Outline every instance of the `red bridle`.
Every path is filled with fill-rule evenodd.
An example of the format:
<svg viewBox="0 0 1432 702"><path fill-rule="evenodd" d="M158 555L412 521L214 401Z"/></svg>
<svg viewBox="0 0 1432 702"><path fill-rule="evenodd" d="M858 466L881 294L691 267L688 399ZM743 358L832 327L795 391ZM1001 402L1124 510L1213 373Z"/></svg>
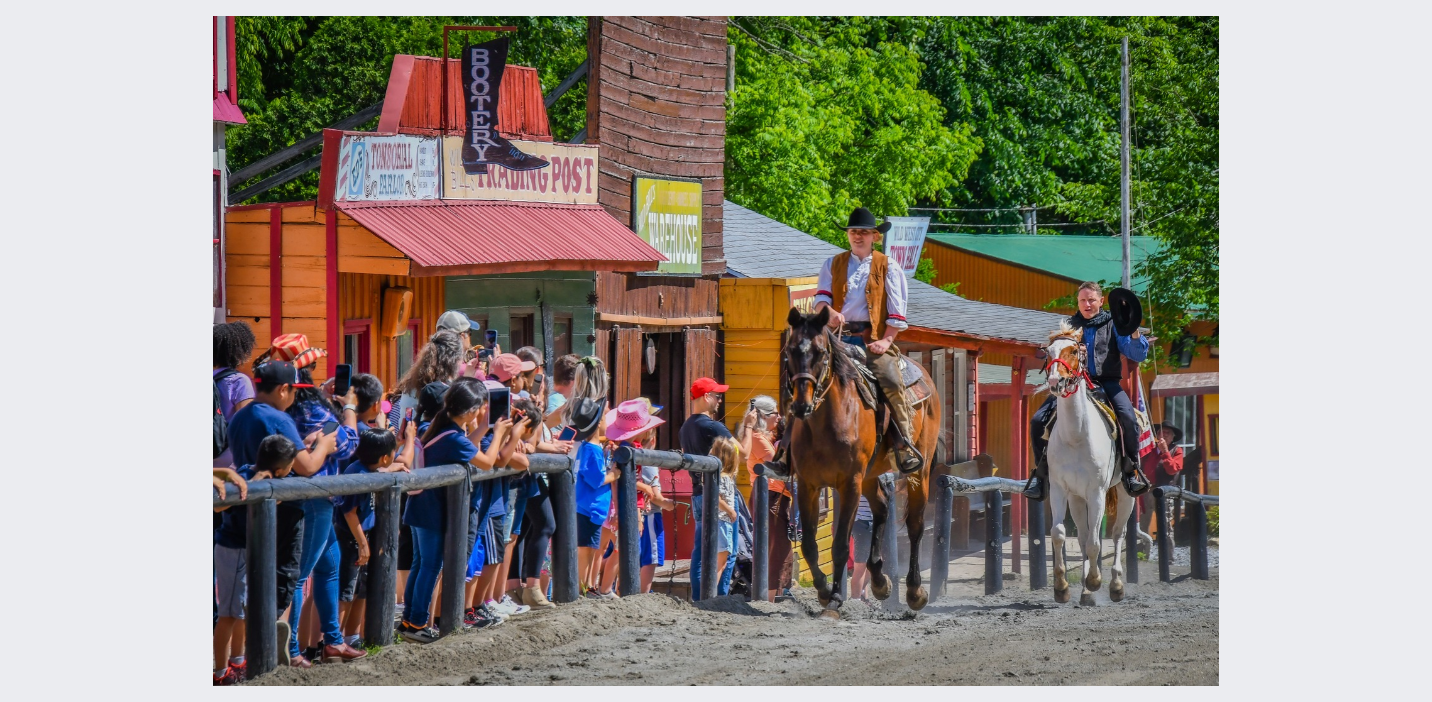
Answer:
<svg viewBox="0 0 1432 702"><path fill-rule="evenodd" d="M1078 378L1082 378L1090 389L1093 390L1095 386L1092 380L1083 369L1076 370L1061 358L1056 356L1052 358L1044 367L1046 378L1050 378L1050 371L1056 363L1063 367L1076 382L1070 384L1068 392L1056 392L1060 398L1067 398L1073 395L1079 388ZM1053 386L1051 382L1051 391L1053 391Z"/></svg>

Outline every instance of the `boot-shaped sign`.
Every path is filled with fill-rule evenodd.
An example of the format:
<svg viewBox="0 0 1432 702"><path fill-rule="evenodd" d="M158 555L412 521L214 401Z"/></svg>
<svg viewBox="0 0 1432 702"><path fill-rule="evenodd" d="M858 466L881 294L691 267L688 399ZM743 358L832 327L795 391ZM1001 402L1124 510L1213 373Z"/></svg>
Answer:
<svg viewBox="0 0 1432 702"><path fill-rule="evenodd" d="M463 140L462 158L464 170L470 174L487 173L488 166L499 166L516 171L534 170L549 165L546 160L524 153L513 144L498 134L496 128L501 80L504 72L510 39L505 37L475 45L464 46L462 61L466 124Z"/></svg>

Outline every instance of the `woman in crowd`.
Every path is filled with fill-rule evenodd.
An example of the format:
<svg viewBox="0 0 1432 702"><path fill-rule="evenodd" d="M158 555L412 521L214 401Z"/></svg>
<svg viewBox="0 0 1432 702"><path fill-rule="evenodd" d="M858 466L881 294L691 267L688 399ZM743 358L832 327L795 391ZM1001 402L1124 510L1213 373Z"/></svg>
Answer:
<svg viewBox="0 0 1432 702"><path fill-rule="evenodd" d="M792 499L791 493L785 482L768 478L770 524L769 535L769 577L767 599L772 602L781 590L790 586L791 560L793 556L792 544L787 535ZM750 407L735 435L747 460L748 476L754 487L755 477L752 470L756 465L769 460L774 456L782 422L774 399L765 395L758 395L750 402ZM749 504L755 504L753 494Z"/></svg>
<svg viewBox="0 0 1432 702"><path fill-rule="evenodd" d="M213 379L221 413L226 423L254 398L254 387L249 376L237 370L248 360L256 344L256 340L250 328L246 323L240 321L223 324L213 325ZM232 462L232 451L227 448L214 459L213 467L230 467Z"/></svg>
<svg viewBox="0 0 1432 702"><path fill-rule="evenodd" d="M547 474L529 474L526 478L526 503L522 521L514 531L516 546L513 552L515 563L507 583L508 595L515 603L534 608L548 608L556 606L546 597L541 577L555 527L555 519L550 499L550 483ZM522 347L515 353L524 360L533 362L535 367L527 390L537 408L546 408L551 384L542 372L542 355L531 347ZM550 427L544 422L539 424L528 443L526 450L532 453L570 453L573 442L556 440Z"/></svg>

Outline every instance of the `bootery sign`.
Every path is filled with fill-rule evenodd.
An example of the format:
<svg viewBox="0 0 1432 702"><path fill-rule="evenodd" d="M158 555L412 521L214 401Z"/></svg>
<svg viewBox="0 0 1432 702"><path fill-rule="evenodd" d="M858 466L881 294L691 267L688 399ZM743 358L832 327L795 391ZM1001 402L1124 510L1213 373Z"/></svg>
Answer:
<svg viewBox="0 0 1432 702"><path fill-rule="evenodd" d="M438 142L436 138L405 135L383 136L344 135L341 140L337 181L333 199L340 201L408 200L438 198L439 173Z"/></svg>
<svg viewBox="0 0 1432 702"><path fill-rule="evenodd" d="M702 187L700 182L655 179L642 177L633 177L632 229L668 260L659 264L658 273L701 273L702 235Z"/></svg>
<svg viewBox="0 0 1432 702"><path fill-rule="evenodd" d="M885 243L884 250L885 254L900 265L908 279L913 279L918 265L930 219L926 217L892 217L887 219L893 227L884 236Z"/></svg>
<svg viewBox="0 0 1432 702"><path fill-rule="evenodd" d="M501 81L504 73L510 40L504 37L476 45L465 45L462 56L462 72L465 102L464 114L467 122L463 138L461 157L464 170L472 174L486 174L492 164L516 171L534 170L549 165L546 160L528 154L497 133L497 120Z"/></svg>

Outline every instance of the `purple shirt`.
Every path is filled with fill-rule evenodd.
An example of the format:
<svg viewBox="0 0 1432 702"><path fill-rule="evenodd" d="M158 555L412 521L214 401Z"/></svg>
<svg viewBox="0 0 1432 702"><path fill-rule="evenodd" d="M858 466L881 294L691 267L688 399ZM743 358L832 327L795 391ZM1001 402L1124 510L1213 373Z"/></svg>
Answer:
<svg viewBox="0 0 1432 702"><path fill-rule="evenodd" d="M241 372L236 372L217 382L221 409L226 421L231 420L234 414L236 404L247 399L253 399L255 395L254 387L250 378ZM213 369L213 376L216 376L227 369Z"/></svg>

